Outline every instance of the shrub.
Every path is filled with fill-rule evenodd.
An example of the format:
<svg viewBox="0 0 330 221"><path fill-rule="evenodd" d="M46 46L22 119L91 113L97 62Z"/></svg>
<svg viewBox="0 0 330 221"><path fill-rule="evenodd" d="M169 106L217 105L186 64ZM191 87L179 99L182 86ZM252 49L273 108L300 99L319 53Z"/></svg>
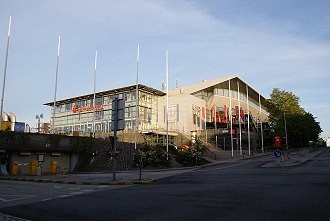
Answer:
<svg viewBox="0 0 330 221"><path fill-rule="evenodd" d="M202 144L201 140L197 138L195 144L187 150L179 151L178 152L176 156L176 161L182 165L183 166L193 166L202 165L208 163L208 161L204 158L204 154L206 150L206 147Z"/></svg>
<svg viewBox="0 0 330 221"><path fill-rule="evenodd" d="M166 168L171 166L170 160L167 160L166 148L162 145L148 145L146 144L145 146L138 149L137 150L133 156L133 166L138 167L139 167L141 158L143 161L143 167L156 168Z"/></svg>

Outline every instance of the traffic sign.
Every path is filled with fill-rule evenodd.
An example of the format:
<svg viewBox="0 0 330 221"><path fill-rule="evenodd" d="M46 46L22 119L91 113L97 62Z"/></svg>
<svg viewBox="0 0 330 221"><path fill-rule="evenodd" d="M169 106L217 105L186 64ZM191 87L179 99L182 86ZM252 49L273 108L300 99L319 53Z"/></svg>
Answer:
<svg viewBox="0 0 330 221"><path fill-rule="evenodd" d="M124 130L125 126L125 101L122 99L115 98L112 102L112 115L111 130L114 131L120 130Z"/></svg>
<svg viewBox="0 0 330 221"><path fill-rule="evenodd" d="M281 156L282 152L281 154L281 150L277 149L273 152L273 153L276 158L277 156L277 158Z"/></svg>

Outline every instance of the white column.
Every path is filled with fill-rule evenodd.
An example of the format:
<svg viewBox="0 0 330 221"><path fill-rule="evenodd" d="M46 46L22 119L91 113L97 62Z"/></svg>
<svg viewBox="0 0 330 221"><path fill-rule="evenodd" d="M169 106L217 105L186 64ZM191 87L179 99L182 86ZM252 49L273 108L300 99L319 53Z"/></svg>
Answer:
<svg viewBox="0 0 330 221"><path fill-rule="evenodd" d="M240 97L240 89L239 80L237 81L238 95L238 107L239 111L238 113L239 117L238 115L239 127L239 143L240 151L240 155L242 155L242 141L241 137L242 139L241 126L241 112Z"/></svg>
<svg viewBox="0 0 330 221"><path fill-rule="evenodd" d="M57 59L56 73L55 82L55 88L54 99L53 110L53 114L52 131L54 134L55 130L55 115L56 103L57 89L58 73L59 60L60 52L60 35L58 38L58 42Z"/></svg>
<svg viewBox="0 0 330 221"><path fill-rule="evenodd" d="M261 100L261 96L259 91L259 113L260 125L261 141L261 148L262 152L264 152L264 148L263 135L262 119L262 115Z"/></svg>
<svg viewBox="0 0 330 221"><path fill-rule="evenodd" d="M229 95L230 105L229 110L230 108L229 112L230 124L230 129L231 145L232 157L234 156L234 152L233 137L232 131L233 127L232 120L232 100L231 96L232 98L231 85L231 81L229 78Z"/></svg>
<svg viewBox="0 0 330 221"><path fill-rule="evenodd" d="M247 99L247 104L248 120L248 149L249 155L251 155L251 151L250 136L250 113L249 102L249 98L248 85L246 85Z"/></svg>

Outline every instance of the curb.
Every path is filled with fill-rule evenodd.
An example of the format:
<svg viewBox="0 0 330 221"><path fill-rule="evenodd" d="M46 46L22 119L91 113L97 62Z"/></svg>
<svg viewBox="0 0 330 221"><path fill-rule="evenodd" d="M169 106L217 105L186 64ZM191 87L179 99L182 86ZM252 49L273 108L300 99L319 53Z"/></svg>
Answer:
<svg viewBox="0 0 330 221"><path fill-rule="evenodd" d="M144 184L153 184L155 180L151 179L135 180L115 181L104 182L102 181L82 181L74 180L70 181L46 179L23 178L17 177L0 177L0 180L20 181L34 182L47 183L57 183L68 184L87 185L125 185Z"/></svg>

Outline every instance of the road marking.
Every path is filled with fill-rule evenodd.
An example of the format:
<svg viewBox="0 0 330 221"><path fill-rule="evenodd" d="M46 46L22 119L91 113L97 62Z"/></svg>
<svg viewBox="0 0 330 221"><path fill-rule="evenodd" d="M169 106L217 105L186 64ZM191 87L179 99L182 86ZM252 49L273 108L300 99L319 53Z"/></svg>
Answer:
<svg viewBox="0 0 330 221"><path fill-rule="evenodd" d="M251 162L244 162L242 163L236 164L223 167L219 168L215 168L215 170L218 170L225 169L233 167L242 165L250 163Z"/></svg>
<svg viewBox="0 0 330 221"><path fill-rule="evenodd" d="M32 198L36 196L37 195L0 195L0 201L5 202L10 202L18 200L24 200L22 199Z"/></svg>
<svg viewBox="0 0 330 221"><path fill-rule="evenodd" d="M46 199L41 200L41 202L52 200L55 198L48 198Z"/></svg>
<svg viewBox="0 0 330 221"><path fill-rule="evenodd" d="M244 163L235 164L223 167L210 169L203 169L203 171L209 171L216 170L220 170L229 168L242 165L250 163L251 162L242 162ZM190 171L193 172L200 172L200 170L196 170L194 171Z"/></svg>
<svg viewBox="0 0 330 221"><path fill-rule="evenodd" d="M107 185L100 185L95 188L109 188L109 186Z"/></svg>
<svg viewBox="0 0 330 221"><path fill-rule="evenodd" d="M61 195L56 198L62 198L71 197L73 195Z"/></svg>
<svg viewBox="0 0 330 221"><path fill-rule="evenodd" d="M84 190L80 190L84 192L90 192L94 190L90 189L86 189Z"/></svg>
<svg viewBox="0 0 330 221"><path fill-rule="evenodd" d="M83 192L72 192L68 194L72 195L79 195L85 193Z"/></svg>
<svg viewBox="0 0 330 221"><path fill-rule="evenodd" d="M73 188L69 188L67 189L74 190L78 190L82 188L80 187L71 187Z"/></svg>

